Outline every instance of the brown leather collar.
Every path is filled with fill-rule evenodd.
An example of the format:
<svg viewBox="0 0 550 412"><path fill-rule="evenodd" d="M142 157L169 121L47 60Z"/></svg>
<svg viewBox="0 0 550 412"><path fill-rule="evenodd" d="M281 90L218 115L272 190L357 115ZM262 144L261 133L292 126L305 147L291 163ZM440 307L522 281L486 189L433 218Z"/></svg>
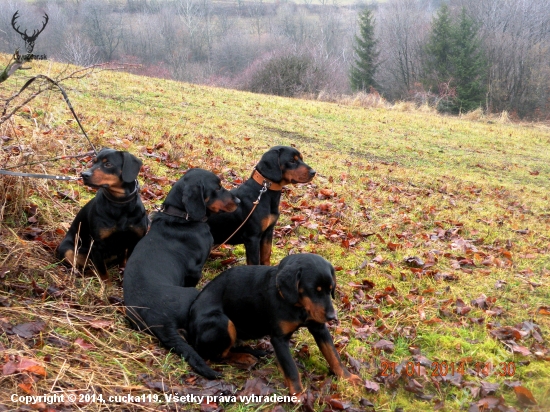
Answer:
<svg viewBox="0 0 550 412"><path fill-rule="evenodd" d="M281 191L283 187L284 186L280 184L272 181L264 177L255 169L254 170L251 177L251 178L257 182L259 184L263 186L265 182L268 189L272 191Z"/></svg>

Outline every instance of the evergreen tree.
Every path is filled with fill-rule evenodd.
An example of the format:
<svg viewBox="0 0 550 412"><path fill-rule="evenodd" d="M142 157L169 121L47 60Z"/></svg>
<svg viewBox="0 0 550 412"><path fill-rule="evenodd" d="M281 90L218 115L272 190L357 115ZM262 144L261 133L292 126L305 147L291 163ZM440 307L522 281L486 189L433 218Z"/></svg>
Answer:
<svg viewBox="0 0 550 412"><path fill-rule="evenodd" d="M469 111L481 106L486 89L484 82L484 75L486 71L486 63L481 51L481 46L477 35L479 31L474 21L468 17L464 7L457 22L453 21L449 8L446 4L442 4L432 24L432 31L426 49L428 57L425 66L427 75L425 83L431 88L438 88L443 84L448 85L446 98L441 100L438 107L439 111L448 111L456 113Z"/></svg>
<svg viewBox="0 0 550 412"><path fill-rule="evenodd" d="M456 96L453 112L465 112L470 111L482 106L486 90L484 83L484 79L486 71L486 62L482 54L480 43L477 37L477 33L478 29L475 22L467 16L465 8L463 7L458 24L454 29L454 51L452 57L456 87Z"/></svg>
<svg viewBox="0 0 550 412"><path fill-rule="evenodd" d="M360 34L355 36L355 43L354 50L357 56L355 62L352 64L350 72L350 84L353 91L364 91L371 87L375 86L374 76L376 71L377 65L376 61L378 57L379 53L376 48L377 42L374 36L374 18L371 10L365 8L363 12L359 14L359 22Z"/></svg>
<svg viewBox="0 0 550 412"><path fill-rule="evenodd" d="M452 42L452 35L453 27L449 7L444 3L440 8L432 24L432 31L426 48L429 58L426 63L427 72L436 75L436 81L442 79L447 79L452 76L452 66L451 62L453 45Z"/></svg>

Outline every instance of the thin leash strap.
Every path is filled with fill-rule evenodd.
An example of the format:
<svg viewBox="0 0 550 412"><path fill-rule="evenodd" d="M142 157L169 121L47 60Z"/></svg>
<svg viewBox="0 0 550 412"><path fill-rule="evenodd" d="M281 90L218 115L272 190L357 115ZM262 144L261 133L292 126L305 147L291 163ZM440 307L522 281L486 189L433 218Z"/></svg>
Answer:
<svg viewBox="0 0 550 412"><path fill-rule="evenodd" d="M262 196L267 190L267 185L265 182L264 184L260 190L259 196L258 196L257 200L253 202L253 207L246 218L236 230L222 243L216 247L211 250L214 251L220 248L221 246L226 244L243 226L248 220L258 205Z"/></svg>

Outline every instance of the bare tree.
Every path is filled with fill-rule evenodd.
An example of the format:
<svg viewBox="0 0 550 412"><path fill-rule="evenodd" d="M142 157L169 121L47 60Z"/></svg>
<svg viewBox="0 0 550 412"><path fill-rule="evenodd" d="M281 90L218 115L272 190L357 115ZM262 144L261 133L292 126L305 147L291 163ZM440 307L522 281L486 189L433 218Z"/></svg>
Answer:
<svg viewBox="0 0 550 412"><path fill-rule="evenodd" d="M417 0L390 0L387 4L380 8L377 18L379 33L377 37L380 41L380 66L378 72L377 81L390 99L396 99L405 98L408 92L421 77L421 71L424 46L429 27L429 20L430 16Z"/></svg>
<svg viewBox="0 0 550 412"><path fill-rule="evenodd" d="M75 65L84 66L90 66L98 63L97 50L86 37L79 33L76 33L71 36L68 36L64 42L60 54L63 60Z"/></svg>
<svg viewBox="0 0 550 412"><path fill-rule="evenodd" d="M213 31L211 13L211 4L210 0L177 0L176 4L178 16L186 29L186 46L189 50L189 57L191 61L198 62L206 62L208 67L210 66L213 35Z"/></svg>
<svg viewBox="0 0 550 412"><path fill-rule="evenodd" d="M263 0L252 0L248 5L248 14L252 21L252 32L258 36L258 40L260 40L263 29L263 19L265 7Z"/></svg>
<svg viewBox="0 0 550 412"><path fill-rule="evenodd" d="M289 39L296 44L303 44L306 42L311 40L313 36L313 28L310 20L303 9L298 7L294 4L288 4L279 8L279 12L275 23L278 29L277 33Z"/></svg>
<svg viewBox="0 0 550 412"><path fill-rule="evenodd" d="M90 0L83 4L83 17L82 26L84 31L97 49L101 60L107 62L113 60L115 52L123 38L123 27L122 14L113 12L109 8L108 4Z"/></svg>
<svg viewBox="0 0 550 412"><path fill-rule="evenodd" d="M318 30L316 34L317 50L323 50L325 59L340 54L344 31L342 16L342 14L337 5L337 0L332 0L332 4L328 4L328 0L319 0L322 4L322 8L319 14L319 20L317 26Z"/></svg>
<svg viewBox="0 0 550 412"><path fill-rule="evenodd" d="M489 81L489 92L487 98L487 109L494 111L515 111L522 115L532 114L539 110L547 110L546 106L550 95L550 81L548 68L550 64L550 13L547 1L543 0L457 0L458 5L466 7L471 17L476 19L480 24L481 35L490 66L488 75Z"/></svg>

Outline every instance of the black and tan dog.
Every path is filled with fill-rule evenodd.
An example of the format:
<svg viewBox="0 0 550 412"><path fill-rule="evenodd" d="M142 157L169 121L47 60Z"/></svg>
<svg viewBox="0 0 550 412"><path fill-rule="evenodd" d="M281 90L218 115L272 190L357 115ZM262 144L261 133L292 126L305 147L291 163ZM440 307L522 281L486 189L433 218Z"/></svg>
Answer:
<svg viewBox="0 0 550 412"><path fill-rule="evenodd" d="M240 201L228 191L221 187L219 178L211 172L200 169L191 169L173 186L163 205L163 211L156 214L153 218L149 232L137 245L133 254L128 261L125 271L123 285L126 314L134 328L154 334L162 344L184 358L195 371L211 380L220 375L208 367L205 362L187 343L179 333L179 329L186 329L188 310L198 291L194 288L200 279L203 266L209 254L213 241L206 220L210 214L222 211L233 212Z"/></svg>
<svg viewBox="0 0 550 412"><path fill-rule="evenodd" d="M289 349L289 341L293 333L301 327L307 327L327 361L332 372L355 383L361 383L361 377L350 373L342 363L325 322L336 320L337 316L331 301L336 287L334 269L330 263L320 256L312 254L296 254L284 258L277 267L257 266L238 266L224 272L207 284L192 304L189 314L188 340L203 358L214 359L226 356L237 340L257 339L269 335L279 364L291 394L303 392L298 370Z"/></svg>
<svg viewBox="0 0 550 412"><path fill-rule="evenodd" d="M303 162L303 158L300 152L294 148L286 146L275 146L265 153L255 168L250 179L231 192L240 199L241 203L236 211L231 214L213 216L208 222L215 244L220 244L236 231L248 216L254 205L264 184L267 186L267 192L263 194L259 203L247 222L242 227L227 243L232 245L239 244L244 244L246 249L246 260L248 265L269 265L272 246L273 230L279 216L279 206L282 188L287 184L304 183L311 181L317 172Z"/></svg>
<svg viewBox="0 0 550 412"><path fill-rule="evenodd" d="M83 267L88 256L102 279L108 281L106 261L116 257L118 264L123 267L127 258L132 252L138 241L145 235L148 225L148 221L145 209L139 195L139 187L136 179L142 164L141 160L126 151L118 151L111 149L104 149L99 152L90 169L81 173L85 185L92 187L99 188L95 197L86 204L77 214L64 238L56 250L57 257L76 267Z"/></svg>

